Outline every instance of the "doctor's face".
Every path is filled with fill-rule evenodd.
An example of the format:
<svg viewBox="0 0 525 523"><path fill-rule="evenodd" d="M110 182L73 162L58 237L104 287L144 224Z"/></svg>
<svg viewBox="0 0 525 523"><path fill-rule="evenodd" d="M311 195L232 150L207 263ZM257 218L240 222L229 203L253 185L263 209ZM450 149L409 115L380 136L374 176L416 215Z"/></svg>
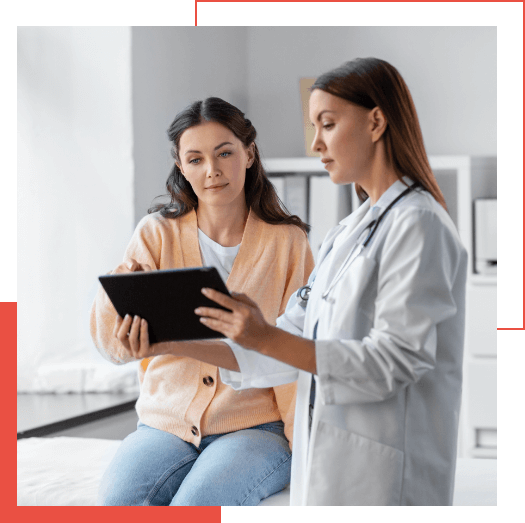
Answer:
<svg viewBox="0 0 525 523"><path fill-rule="evenodd" d="M181 137L179 143L179 155L180 163L177 164L183 175L192 187L199 200L199 205L225 206L238 204L242 205L245 201L244 187L247 168L251 166L254 160L254 144L247 147L226 127L216 122L206 122L185 130Z"/></svg>
<svg viewBox="0 0 525 523"><path fill-rule="evenodd" d="M337 184L359 183L369 178L373 152L370 130L369 110L359 106L319 89L315 89L311 94L309 106L309 117L315 129L315 135L311 149L319 153L332 181Z"/></svg>

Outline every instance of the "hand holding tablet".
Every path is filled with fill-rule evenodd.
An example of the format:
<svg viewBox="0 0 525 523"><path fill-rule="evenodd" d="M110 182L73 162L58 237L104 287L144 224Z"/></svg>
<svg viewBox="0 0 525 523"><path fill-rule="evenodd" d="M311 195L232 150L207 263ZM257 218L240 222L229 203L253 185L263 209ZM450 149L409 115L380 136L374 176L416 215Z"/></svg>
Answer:
<svg viewBox="0 0 525 523"><path fill-rule="evenodd" d="M128 314L132 317L137 316L146 320L148 324L149 338L150 344L166 341L176 341L219 338L224 336L201 323L194 310L199 307L221 307L201 294L201 288L206 287L214 289L225 294L230 295L222 279L214 267L206 267L151 271L145 272L146 266L136 267L134 272L126 272L100 276L99 279L119 315L123 318Z"/></svg>

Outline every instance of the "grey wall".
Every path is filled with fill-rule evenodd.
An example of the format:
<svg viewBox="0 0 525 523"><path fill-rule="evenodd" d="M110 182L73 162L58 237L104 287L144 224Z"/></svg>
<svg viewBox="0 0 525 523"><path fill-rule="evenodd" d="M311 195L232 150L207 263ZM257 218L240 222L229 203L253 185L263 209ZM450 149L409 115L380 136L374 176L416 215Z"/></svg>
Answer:
<svg viewBox="0 0 525 523"><path fill-rule="evenodd" d="M166 131L177 113L193 101L212 96L221 97L247 112L247 80L246 67L247 59L246 48L247 28L183 27L133 27L132 32L132 67L133 123L135 177L135 224L145 215L155 197L165 192L165 183L173 162Z"/></svg>
<svg viewBox="0 0 525 523"><path fill-rule="evenodd" d="M418 112L428 154L496 155L496 27L255 27L248 30L248 71L249 115L259 131L262 154L267 157L304 156L302 113L299 96L299 78L316 76L353 58L373 56L387 60L398 69L409 86Z"/></svg>
<svg viewBox="0 0 525 523"><path fill-rule="evenodd" d="M213 95L222 97L241 108L253 122L258 131L258 141L263 158L304 156L303 128L298 78L316 76L353 58L371 56L381 57L396 66L404 77L412 93L417 108L428 154L434 155L496 155L496 27L252 27L244 28L222 27L138 27L132 29L133 120L135 179L135 223L145 214L154 197L165 192L164 185L172 163L165 131L178 111L194 100Z"/></svg>

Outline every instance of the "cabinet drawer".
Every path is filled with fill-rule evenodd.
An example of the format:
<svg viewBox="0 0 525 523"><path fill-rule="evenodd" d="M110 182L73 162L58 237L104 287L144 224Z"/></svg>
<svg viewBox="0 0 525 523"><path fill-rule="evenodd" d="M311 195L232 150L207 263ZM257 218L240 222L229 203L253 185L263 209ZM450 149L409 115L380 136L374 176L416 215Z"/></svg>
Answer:
<svg viewBox="0 0 525 523"><path fill-rule="evenodd" d="M478 445L484 442L495 442L495 432L491 429L496 429L497 425L497 369L495 360L482 360L480 361L468 362L468 381L467 385L469 426L477 433Z"/></svg>
<svg viewBox="0 0 525 523"><path fill-rule="evenodd" d="M467 293L467 330L466 334L467 350L470 355L477 356L496 356L497 338L497 289L495 285L469 285Z"/></svg>

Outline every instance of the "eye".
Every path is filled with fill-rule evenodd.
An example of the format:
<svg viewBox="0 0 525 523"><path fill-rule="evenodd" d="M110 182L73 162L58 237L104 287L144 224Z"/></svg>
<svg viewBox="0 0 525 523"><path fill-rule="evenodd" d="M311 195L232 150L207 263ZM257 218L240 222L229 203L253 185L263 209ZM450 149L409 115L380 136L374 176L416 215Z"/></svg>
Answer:
<svg viewBox="0 0 525 523"><path fill-rule="evenodd" d="M220 153L219 156L226 157L232 154L230 151L224 151Z"/></svg>
<svg viewBox="0 0 525 523"><path fill-rule="evenodd" d="M190 164L195 164L193 165L199 164L197 163L201 160L197 158L193 159L191 159L191 160L187 162Z"/></svg>
<svg viewBox="0 0 525 523"><path fill-rule="evenodd" d="M327 130L331 129L334 125L333 123L328 123L323 125L323 128Z"/></svg>

